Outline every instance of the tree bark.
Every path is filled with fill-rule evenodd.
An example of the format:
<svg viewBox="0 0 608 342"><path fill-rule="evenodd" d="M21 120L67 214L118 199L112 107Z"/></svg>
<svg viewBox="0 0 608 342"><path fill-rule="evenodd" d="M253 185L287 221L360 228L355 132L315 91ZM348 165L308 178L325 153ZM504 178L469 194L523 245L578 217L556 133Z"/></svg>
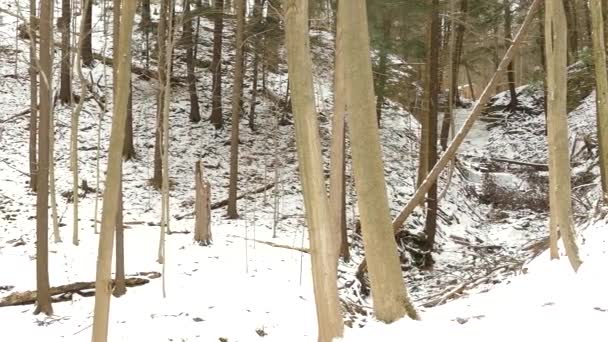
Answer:
<svg viewBox="0 0 608 342"><path fill-rule="evenodd" d="M82 60L84 65L91 67L94 61L92 50L92 18L93 2L94 1L90 0L86 2L85 7L83 10L83 19L84 30L85 34L83 43L81 47L82 51Z"/></svg>
<svg viewBox="0 0 608 342"><path fill-rule="evenodd" d="M191 0L184 0L184 22L183 26L184 30L183 34L183 38L186 45L186 58L187 70L188 86L190 101L190 113L189 117L191 122L199 122L201 118L196 85L195 63L194 48L197 43L193 36L192 24L192 18L190 8Z"/></svg>
<svg viewBox="0 0 608 342"><path fill-rule="evenodd" d="M201 166L201 162L200 160L195 163L195 221L194 238L196 242L203 246L207 246L211 244L212 236L210 224L211 212L210 198L211 198L209 182L204 179L203 174L203 170Z"/></svg>
<svg viewBox="0 0 608 342"><path fill-rule="evenodd" d="M567 101L567 29L566 18L563 4L558 1L550 1L545 3L545 44L547 63L548 119L549 173L550 209L550 246L556 250L559 229L569 260L574 270L577 271L581 263L578 253L578 249L573 229L571 199L571 182L568 139L568 129L566 105Z"/></svg>
<svg viewBox="0 0 608 342"><path fill-rule="evenodd" d="M429 98L427 111L429 116L428 137L428 165L429 171L435 166L437 159L437 121L440 84L439 73L440 28L439 15L439 0L433 0L431 4L430 33L430 40L428 56L427 69L428 74L427 78L428 82L427 89ZM430 188L427 197L427 201L425 229L426 240L424 246L426 252L424 264L426 268L431 268L433 263L432 254L437 227L437 211L438 207L437 198L437 185L435 182Z"/></svg>
<svg viewBox="0 0 608 342"><path fill-rule="evenodd" d="M517 95L515 87L515 80L514 63L515 62L511 61L508 66L507 74L509 91L510 95L510 102L508 108L512 111L516 110L518 104ZM505 39L508 43L512 41L512 19L511 0L504 0L505 20Z"/></svg>
<svg viewBox="0 0 608 342"><path fill-rule="evenodd" d="M40 121L38 145L39 157L37 187L38 186L36 212L37 225L36 234L36 268L37 290L37 304L34 314L44 313L51 316L53 312L49 290L48 253L48 209L49 181L50 133L52 114L53 92L52 87L53 83L52 76L52 54L51 49L53 41L53 3L49 1L41 2L40 13L40 67L41 71L40 92Z"/></svg>
<svg viewBox="0 0 608 342"><path fill-rule="evenodd" d="M235 66L232 105L232 112L230 156L229 202L228 203L227 214L228 218L233 219L238 218L237 201L238 175L238 157L239 129L243 81L244 44L245 13L246 9L245 0L235 0L235 4L237 17L236 38L236 47Z"/></svg>
<svg viewBox="0 0 608 342"><path fill-rule="evenodd" d="M70 33L71 11L71 7L70 0L62 0L62 16L59 20L59 25L61 32L61 71L59 99L64 104L71 103L72 97L72 87L71 85L72 79L70 51Z"/></svg>
<svg viewBox="0 0 608 342"><path fill-rule="evenodd" d="M30 45L30 64L29 68L30 82L30 109L29 132L29 159L30 179L29 184L32 191L37 192L37 171L38 167L37 162L37 147L38 121L38 73L37 66L38 61L37 54L36 31L35 22L37 21L36 4L36 0L30 0L30 21L29 25Z"/></svg>
<svg viewBox="0 0 608 342"><path fill-rule="evenodd" d="M361 222L364 246L369 263L369 272L375 317L387 323L395 321L407 314L412 318L418 318L417 314L409 300L405 286L397 253L397 247L392 231L384 173L378 125L376 120L372 70L365 0L339 1L338 25L343 25L344 43L345 90L347 99L353 168Z"/></svg>
<svg viewBox="0 0 608 342"><path fill-rule="evenodd" d="M592 32L593 49L596 79L596 107L597 131L600 162L601 180L604 204L608 202L608 107L608 75L605 67L606 63L606 54L604 36L604 22L602 5L601 0L591 0L591 10L590 8L593 29Z"/></svg>
<svg viewBox="0 0 608 342"><path fill-rule="evenodd" d="M382 41L379 50L379 60L377 76L376 89L377 94L376 103L376 109L378 125L381 126L382 109L385 99L385 89L388 76L387 74L388 54L391 46L391 42L392 10L388 5L383 5L382 24Z"/></svg>
<svg viewBox="0 0 608 342"><path fill-rule="evenodd" d="M212 78L212 108L211 115L209 119L212 124L218 129L222 127L224 121L222 111L222 47L223 25L223 20L224 0L215 0L213 43L213 53L211 66Z"/></svg>
<svg viewBox="0 0 608 342"><path fill-rule="evenodd" d="M286 41L290 84L293 91L293 106L300 177L302 185L307 222L309 226L314 293L317 311L318 337L319 342L329 342L343 334L343 324L337 288L337 261L338 251L336 242L339 237L338 228L332 225L322 168L321 146L315 106L312 71L312 63L309 44L308 15L309 11L308 0L285 0Z"/></svg>
<svg viewBox="0 0 608 342"><path fill-rule="evenodd" d="M103 203L101 229L99 240L99 246L97 267L95 304L92 337L92 342L106 342L107 338L110 303L111 279L111 269L114 234L119 207L117 199L120 191L120 185L122 158L121 154L124 142L125 128L127 113L128 91L118 91L114 109L108 156L108 164ZM136 6L136 1L126 1L122 3L120 28L121 36L119 44L119 57L117 70L118 82L115 86L124 90L128 89L130 74L130 60L131 34Z"/></svg>
<svg viewBox="0 0 608 342"><path fill-rule="evenodd" d="M155 135L154 168L154 172L152 184L156 189L161 189L163 184L162 159L162 151L164 139L162 125L164 119L163 114L164 114L165 86L167 75L167 67L166 44L169 33L168 28L169 5L167 0L161 0L160 19L158 27L158 75L157 110L157 117Z"/></svg>

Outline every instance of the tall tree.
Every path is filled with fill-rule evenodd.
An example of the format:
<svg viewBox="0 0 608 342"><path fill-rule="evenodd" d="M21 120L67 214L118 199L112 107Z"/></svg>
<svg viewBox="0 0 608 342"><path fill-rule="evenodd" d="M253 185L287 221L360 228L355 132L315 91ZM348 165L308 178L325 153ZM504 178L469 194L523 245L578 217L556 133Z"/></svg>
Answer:
<svg viewBox="0 0 608 342"><path fill-rule="evenodd" d="M210 118L210 122L218 129L222 127L224 121L222 111L222 48L224 0L215 0L214 11L214 23L213 46L213 52L211 65L212 81L212 109Z"/></svg>
<svg viewBox="0 0 608 342"><path fill-rule="evenodd" d="M578 27L576 7L574 0L562 0L565 13L565 23L570 28L567 33L567 41L569 63L574 63L578 56Z"/></svg>
<svg viewBox="0 0 608 342"><path fill-rule="evenodd" d="M376 106L377 119L379 126L381 125L382 110L385 100L385 90L388 77L387 71L388 63L388 55L390 51L392 42L391 31L393 17L393 10L390 6L390 4L384 3L382 10L382 37L379 49L379 59L376 77L375 88L377 93Z"/></svg>
<svg viewBox="0 0 608 342"><path fill-rule="evenodd" d="M87 66L92 66L94 60L92 50L92 22L93 4L93 0L88 0L90 1L85 1L83 20L82 25L84 25L84 30L85 34L83 44L81 44L81 50L83 64Z"/></svg>
<svg viewBox="0 0 608 342"><path fill-rule="evenodd" d="M249 115L249 127L253 132L255 129L255 113L258 91L259 68L260 56L262 48L262 37L263 29L262 25L263 13L262 13L265 0L255 0L253 11L253 18L250 29L250 36L252 36L253 42L252 85L252 91Z"/></svg>
<svg viewBox="0 0 608 342"><path fill-rule="evenodd" d="M122 151L124 140L128 95L128 91L118 91L113 109L112 126L108 156L108 163L103 202L101 229L99 243L95 292L95 304L92 334L92 342L106 342L108 333L111 283L111 269L114 238L114 232L119 206L118 198L121 184ZM119 59L116 60L118 81L115 86L123 90L128 89L131 66L130 62L131 36L136 5L136 1L124 1L121 10L119 53Z"/></svg>
<svg viewBox="0 0 608 342"><path fill-rule="evenodd" d="M157 108L155 138L154 165L154 170L152 184L157 189L161 189L163 176L162 167L162 151L164 138L162 125L164 118L163 116L164 112L165 90L166 78L169 77L167 71L167 60L166 49L167 37L171 34L168 29L169 13L170 11L169 0L162 0L160 10L160 18L158 26L158 78L157 101Z"/></svg>
<svg viewBox="0 0 608 342"><path fill-rule="evenodd" d="M239 133L239 125L240 121L243 80L244 46L245 13L246 9L245 0L235 0L236 13L237 17L236 36L236 54L233 92L232 111L232 125L230 155L230 169L229 194L227 212L228 217L234 219L238 217L237 204L238 172L238 155Z"/></svg>
<svg viewBox="0 0 608 342"><path fill-rule="evenodd" d="M40 121L38 145L38 167L36 215L37 222L36 237L36 268L37 290L37 304L34 314L43 313L50 316L53 312L51 303L48 266L48 213L50 138L50 122L52 118L52 99L53 95L52 64L52 54L51 49L53 42L53 1L42 1L40 9L40 70L41 74L40 89Z"/></svg>
<svg viewBox="0 0 608 342"><path fill-rule="evenodd" d="M580 267L581 261L578 254L578 249L573 229L571 199L571 184L567 113L566 107L567 97L567 24L563 3L559 1L547 1L545 5L545 46L547 62L547 106L548 114L547 123L549 154L550 229L550 246L557 247L558 228L570 262L575 271ZM553 253L553 257L558 255Z"/></svg>
<svg viewBox="0 0 608 342"><path fill-rule="evenodd" d="M315 103L312 70L312 60L310 54L308 18L309 9L307 0L285 0L286 38L289 78L293 96L292 100L296 133L296 140L300 177L302 185L307 222L309 226L314 293L317 311L319 342L330 342L333 338L343 336L343 324L337 288L337 265L338 247L335 242L339 237L338 228L332 225L322 167L321 147Z"/></svg>
<svg viewBox="0 0 608 342"><path fill-rule="evenodd" d="M190 8L191 0L184 0L184 27L183 38L186 45L186 59L187 69L188 87L190 99L190 113L189 117L191 122L199 122L201 119L196 85L195 62L194 50L197 43L194 39L192 27L193 22Z"/></svg>
<svg viewBox="0 0 608 342"><path fill-rule="evenodd" d="M606 54L604 36L604 22L602 4L602 0L591 0L591 4L592 34L594 60L596 79L596 105L597 131L599 150L601 178L602 189L604 194L604 203L608 202L608 100L608 75L605 67L606 63Z"/></svg>
<svg viewBox="0 0 608 342"><path fill-rule="evenodd" d="M439 0L432 0L431 4L430 23L429 44L427 64L427 84L428 100L426 100L428 120L428 146L427 157L428 173L434 167L437 161L437 123L439 99L440 82L439 75L440 26L439 15ZM437 185L436 183L431 186L427 195L426 221L425 226L426 241L424 246L425 252L425 267L431 267L433 263L432 254L435 238L437 226L437 212L438 208L437 197Z"/></svg>
<svg viewBox="0 0 608 342"><path fill-rule="evenodd" d="M367 255L370 281L375 315L381 321L392 322L407 314L413 318L417 318L417 314L410 302L404 284L391 224L377 120L375 110L372 69L365 0L338 1L338 25L342 26L344 37L344 59L345 91L347 98L349 126L351 137L352 160L365 250Z"/></svg>
<svg viewBox="0 0 608 342"><path fill-rule="evenodd" d="M510 95L510 101L508 107L511 111L515 110L518 104L517 95L515 87L515 80L514 63L515 62L511 61L508 66L507 74L509 91ZM512 8L511 0L504 0L505 26L504 25L505 40L508 42L512 41Z"/></svg>
<svg viewBox="0 0 608 342"><path fill-rule="evenodd" d="M58 19L61 32L61 79L59 97L62 103L70 103L72 99L72 82L70 41L71 6L71 0L62 0L62 16Z"/></svg>
<svg viewBox="0 0 608 342"><path fill-rule="evenodd" d="M29 67L30 85L30 108L29 133L29 163L30 179L29 184L32 191L37 191L37 146L36 148L38 129L38 82L37 78L38 71L36 66L37 62L37 46L36 39L37 25L36 0L30 0L30 21L29 25L30 47L30 63Z"/></svg>

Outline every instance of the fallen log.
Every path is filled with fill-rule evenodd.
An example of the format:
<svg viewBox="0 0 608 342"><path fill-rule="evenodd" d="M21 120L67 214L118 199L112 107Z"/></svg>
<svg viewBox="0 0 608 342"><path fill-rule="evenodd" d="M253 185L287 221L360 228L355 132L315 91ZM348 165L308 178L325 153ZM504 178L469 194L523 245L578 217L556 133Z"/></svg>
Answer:
<svg viewBox="0 0 608 342"><path fill-rule="evenodd" d="M309 249L305 248L295 247L276 243L268 241L253 239L246 239L243 237L235 235L228 235L229 237L233 237L242 239L252 241L263 244L273 247L281 248L298 251L300 252L309 254L310 253Z"/></svg>
<svg viewBox="0 0 608 342"><path fill-rule="evenodd" d="M238 200L250 195L257 194L270 189L274 187L276 183L269 183L269 184L253 190L249 192L243 193L237 196L237 200ZM228 205L228 198L211 204L211 210L219 209ZM177 221L194 215L196 213L193 211L182 215L175 215L174 217Z"/></svg>
<svg viewBox="0 0 608 342"><path fill-rule="evenodd" d="M491 161L496 162L511 164L530 167L534 168L537 171L547 171L549 170L549 166L547 164L543 164L530 162L526 162L508 159L502 158L490 158Z"/></svg>
<svg viewBox="0 0 608 342"><path fill-rule="evenodd" d="M79 282L50 288L50 294L53 302L61 302L71 300L73 294L78 294L84 297L94 296L95 292L95 281L91 282ZM24 305L30 305L36 302L37 291L26 291L24 292L15 292L7 296L0 299L0 307ZM125 282L127 287L137 287L149 283L151 279L137 277L126 278ZM155 271L148 274L156 275ZM151 275L149 278L153 278ZM112 281L112 287L114 282Z"/></svg>

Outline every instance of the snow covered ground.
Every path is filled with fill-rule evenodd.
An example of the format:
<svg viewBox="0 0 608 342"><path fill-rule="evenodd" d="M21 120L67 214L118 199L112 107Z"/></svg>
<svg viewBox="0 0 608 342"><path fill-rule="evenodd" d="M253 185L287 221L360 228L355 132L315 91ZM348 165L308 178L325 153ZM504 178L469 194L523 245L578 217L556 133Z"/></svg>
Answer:
<svg viewBox="0 0 608 342"><path fill-rule="evenodd" d="M312 341L316 339L316 320L308 253L268 246L256 240L307 249L308 243L296 162L293 126L276 126L276 106L263 96L258 107L258 131L252 132L243 121L241 128L239 192L244 193L278 180L276 188L239 200L240 220L225 220L224 209L213 210L212 227L215 242L209 247L200 247L192 241L194 191L194 161L202 159L212 186L212 203L227 197L230 121L224 130L215 130L205 120L194 125L188 121L188 97L185 85L176 85L171 109L171 179L175 182L171 194L172 234L168 236L166 269L156 262L160 214L160 195L146 184L151 175L154 138L155 86L150 82L134 78L134 129L137 159L124 164L126 274L155 271L162 272L167 286L167 298L162 298L161 279L151 279L149 284L129 289L127 295L111 301L110 341L216 341L223 337L229 341ZM479 123L461 151L463 162L456 168L440 210L435 269L422 272L416 266L416 244L410 237L400 241L405 281L416 304L422 311L423 322L402 321L388 326L374 322L369 315L371 305L354 273L363 255L360 238L353 232L356 215L353 182L348 178L348 221L351 232L353 262L340 264L339 277L342 300L361 311L345 314L347 323L355 328L347 331L346 341L400 340L414 337L479 341L490 339L548 337L551 329L568 319L572 329L560 333L556 341L586 329L597 332L602 320L608 320L608 305L599 289L606 288L606 273L602 267L606 249L604 221L597 221L584 231L584 264L575 278L565 261L549 262L545 254L529 264L525 264L534 253L526 247L546 237L546 215L522 210L501 210L479 202L476 193L482 177L476 158L513 144L493 139L504 131L499 128L488 131L483 123ZM29 106L27 67L27 41L20 41L18 54L14 49L14 20L4 15L0 27L0 263L0 297L35 288L35 195L27 190L27 116L11 117ZM58 106L56 132L57 196L63 243L50 242L50 286L94 280L98 237L93 232L95 194L81 194L80 219L80 247L70 244L72 205L61 194L72 189L69 167L69 108ZM80 341L89 339L94 299L76 295L69 301L55 304L53 317L32 316L33 306L0 308L0 341ZM413 192L416 170L418 124L401 106L391 101L384 108L382 136L385 168L392 213L397 214ZM95 187L97 131L101 114L101 187L102 191L111 113L102 113L94 102L87 100L81 120L79 136L80 177ZM319 116L324 153L328 156L331 104L331 36L325 32L312 32L323 44L314 46ZM224 109L230 109L233 36L228 22L225 60ZM209 115L210 74L201 67L198 83L203 118ZM203 19L199 49L201 59L210 59L211 23ZM284 94L287 78L284 73L270 74L267 82L276 94ZM424 216L419 208L408 222L408 231L414 236L422 232ZM102 75L110 70L98 64L89 72L100 81L98 91L109 93L112 84L104 84ZM95 49L100 52L111 43L95 39ZM145 46L137 33L135 57ZM580 109L578 118L590 118L589 107ZM447 186L447 171L440 180L440 190ZM181 60L175 64L178 75L185 71ZM456 115L458 123L467 113L461 109ZM0 6L14 5L14 1L0 0ZM102 25L98 20L94 26L101 37ZM250 88L245 88L245 103L250 99ZM274 238L275 210L279 214ZM534 148L526 138L526 151ZM514 158L523 157L523 153L509 155Z"/></svg>

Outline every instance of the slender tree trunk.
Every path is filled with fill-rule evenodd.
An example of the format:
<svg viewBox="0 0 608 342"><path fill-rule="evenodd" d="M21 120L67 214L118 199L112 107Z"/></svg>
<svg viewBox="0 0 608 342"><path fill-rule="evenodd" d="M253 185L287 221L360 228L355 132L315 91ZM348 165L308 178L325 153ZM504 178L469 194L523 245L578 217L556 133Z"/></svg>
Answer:
<svg viewBox="0 0 608 342"><path fill-rule="evenodd" d="M164 105L165 95L164 97L166 78L168 77L167 68L167 56L165 55L167 38L170 33L168 30L169 8L168 0L161 0L160 19L158 27L158 60L159 82L157 96L157 118L155 136L154 167L154 173L152 183L156 189L161 189L163 176L162 169L162 151L164 139L162 125L164 118Z"/></svg>
<svg viewBox="0 0 608 342"><path fill-rule="evenodd" d="M67 103L71 103L72 95L72 88L71 84L72 80L70 52L70 33L71 11L71 7L70 0L62 0L62 17L58 19L61 32L61 79L59 97L60 101L65 104Z"/></svg>
<svg viewBox="0 0 608 342"><path fill-rule="evenodd" d="M300 177L302 185L307 222L309 227L314 291L317 311L318 337L319 342L329 342L343 334L343 324L337 288L337 264L338 250L336 242L339 238L338 227L332 226L322 168L322 159L313 85L312 66L309 43L308 15L309 11L308 0L285 0L286 39L289 79L293 92L293 106Z"/></svg>
<svg viewBox="0 0 608 342"><path fill-rule="evenodd" d="M224 121L222 111L222 47L223 25L223 20L224 0L215 0L213 51L211 67L212 77L212 110L210 118L210 122L218 129L222 127Z"/></svg>
<svg viewBox="0 0 608 342"><path fill-rule="evenodd" d="M252 71L252 91L249 115L249 126L251 131L255 131L255 111L257 103L259 66L260 54L262 47L262 35L263 29L261 28L262 22L262 14L263 6L265 1L259 0L255 0L253 12L253 20L251 32L253 36L254 45L253 49L254 51Z"/></svg>
<svg viewBox="0 0 608 342"><path fill-rule="evenodd" d="M119 91L114 104L111 135L108 156L108 163L103 203L101 229L99 241L95 295L95 304L92 337L92 342L106 342L108 333L111 283L111 269L114 238L114 230L116 226L116 220L119 210L119 204L117 200L120 192L121 183L122 147L123 149L127 111L128 91ZM119 59L114 62L117 63L118 77L116 86L120 89L126 90L129 85L131 63L130 62L131 35L136 5L136 1L123 1L120 26L121 38L119 45Z"/></svg>
<svg viewBox="0 0 608 342"><path fill-rule="evenodd" d="M268 0L268 9L266 17L266 27L265 44L266 48L264 57L266 70L275 73L279 71L280 52L281 42L283 34L280 23L282 19L281 16L282 11L281 0Z"/></svg>
<svg viewBox="0 0 608 342"><path fill-rule="evenodd" d="M133 133L133 92L132 81L130 81L129 86L129 95L127 109L127 118L126 125L125 140L122 153L125 160L126 161L130 160L136 157L135 147Z"/></svg>
<svg viewBox="0 0 608 342"><path fill-rule="evenodd" d="M53 312L49 290L48 251L48 207L49 185L49 149L50 121L52 117L52 56L51 49L53 38L53 2L42 2L40 9L40 66L41 70L40 95L40 123L38 144L39 158L37 188L38 186L36 212L37 219L36 240L36 268L37 290L37 304L34 314L44 313L51 316Z"/></svg>
<svg viewBox="0 0 608 342"><path fill-rule="evenodd" d="M121 173L118 198L118 207L116 221L116 247L115 282L113 292L114 297L120 297L126 293L125 267L124 236L123 204L122 169Z"/></svg>
<svg viewBox="0 0 608 342"><path fill-rule="evenodd" d="M404 285L400 262L397 253L397 247L392 230L384 173L378 126L375 113L372 70L370 58L370 47L365 0L339 1L338 25L343 25L344 43L345 90L347 98L353 167L365 250L369 263L369 274L375 315L378 320L391 323L407 314L412 318L418 318L417 314L410 302Z"/></svg>
<svg viewBox="0 0 608 342"><path fill-rule="evenodd" d="M510 102L508 107L512 112L517 108L518 104L517 95L515 87L515 82L514 63L512 60L508 67L507 74L508 82L510 97ZM505 12L505 39L508 43L512 41L512 17L511 0L504 0Z"/></svg>
<svg viewBox="0 0 608 342"><path fill-rule="evenodd" d="M83 19L84 30L85 34L83 43L81 47L82 51L82 58L83 64L89 67L93 65L94 60L92 50L92 20L93 0L87 1L83 10Z"/></svg>
<svg viewBox="0 0 608 342"><path fill-rule="evenodd" d="M37 191L37 171L38 167L37 162L37 147L38 121L38 82L37 77L38 71L36 66L38 59L37 60L36 25L37 16L36 9L36 0L30 0L30 21L29 25L30 45L30 64L29 68L30 82L30 109L29 132L29 151L30 187L33 192Z"/></svg>
<svg viewBox="0 0 608 342"><path fill-rule="evenodd" d="M556 1L550 1L545 3L546 12L545 17L545 42L547 62L548 118L549 163L550 221L550 245L557 246L557 229L559 229L569 260L574 270L578 270L581 263L578 253L578 249L573 229L571 199L571 188L570 161L568 141L568 129L566 105L567 97L567 24L563 3Z"/></svg>
<svg viewBox="0 0 608 342"><path fill-rule="evenodd" d="M473 84L470 72L470 70L469 66L465 64L465 69L467 80L471 94L471 97L473 101L477 101L475 93L474 84Z"/></svg>
<svg viewBox="0 0 608 342"><path fill-rule="evenodd" d="M605 67L606 63L606 54L604 36L604 21L601 0L591 0L591 10L593 25L592 35L596 81L597 133L598 139L602 190L604 195L604 203L608 202L608 106L608 75Z"/></svg>
<svg viewBox="0 0 608 342"><path fill-rule="evenodd" d="M563 0L563 6L565 13L566 18L566 22L569 28L570 28L567 33L568 47L569 47L568 56L568 64L574 63L578 57L578 30L576 8L572 0Z"/></svg>
<svg viewBox="0 0 608 342"><path fill-rule="evenodd" d="M429 119L429 129L428 163L429 171L435 166L437 159L437 123L440 81L439 76L440 25L439 17L439 0L433 0L431 4L430 33L430 47L428 55L428 78L427 90L429 93L428 109ZM438 208L437 197L437 186L435 182L431 187L427 195L427 204L425 230L426 240L424 247L426 252L425 257L425 267L431 268L433 263L432 253L434 244L437 227L437 212Z"/></svg>
<svg viewBox="0 0 608 342"><path fill-rule="evenodd" d="M376 103L376 109L378 125L381 126L382 109L385 99L385 89L388 76L387 74L388 54L391 47L391 38L392 15L391 8L386 5L383 6L382 23L382 42L379 51L379 62L377 76L376 90L377 94Z"/></svg>
<svg viewBox="0 0 608 342"><path fill-rule="evenodd" d="M344 64L344 48L343 31L344 27L336 25L335 56L334 93L334 111L332 121L331 150L330 155L330 194L329 198L330 212L332 216L332 225L340 228L341 233L340 240L340 256L347 263L350 259L346 222L346 203L345 199L346 195L345 186L345 135L346 127L345 122L347 106L346 102Z"/></svg>
<svg viewBox="0 0 608 342"><path fill-rule="evenodd" d="M234 78L232 108L232 123L230 155L230 169L229 192L229 197L227 211L228 218L234 219L238 218L237 203L238 173L238 156L239 128L243 82L244 39L245 13L246 9L245 4L245 0L236 0L235 3L237 19L235 71Z"/></svg>
<svg viewBox="0 0 608 342"><path fill-rule="evenodd" d="M183 29L184 27L183 37L187 47L186 52L187 75L188 81L188 87L190 99L190 115L189 117L191 122L199 122L201 119L196 84L194 47L197 42L193 39L192 20L190 9L191 0L184 0L184 22Z"/></svg>

